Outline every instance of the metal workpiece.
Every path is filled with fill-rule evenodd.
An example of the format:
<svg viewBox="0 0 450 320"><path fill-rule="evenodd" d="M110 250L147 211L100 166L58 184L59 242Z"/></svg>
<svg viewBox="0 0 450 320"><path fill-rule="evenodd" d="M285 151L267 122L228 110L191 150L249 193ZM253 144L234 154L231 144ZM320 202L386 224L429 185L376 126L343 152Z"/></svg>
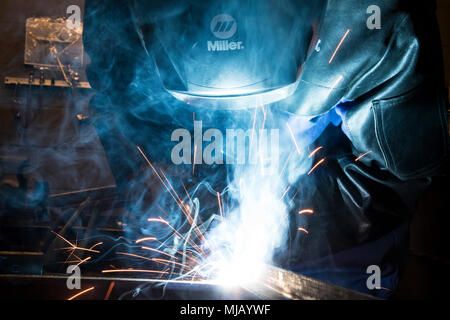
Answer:
<svg viewBox="0 0 450 320"><path fill-rule="evenodd" d="M197 300L260 300L258 296L253 293L242 288L225 289L221 286L205 281L191 281L152 279L141 277L132 278L128 277L82 276L81 281L82 287L78 290L69 290L66 285L68 275L60 274L32 275L16 274L0 274L0 286L3 290L0 294L0 299L63 300L68 300L78 293L91 289L76 300L178 300L182 299Z"/></svg>
<svg viewBox="0 0 450 320"><path fill-rule="evenodd" d="M256 283L233 287L224 287L211 281L192 281L153 279L142 277L131 278L127 277L81 276L82 289L93 288L90 294L84 295L79 299L104 300L107 292L109 291L108 299L114 300L119 299L169 299L228 300L238 300L242 299L249 300L372 300L376 298L297 274L275 267L269 266L265 277ZM69 275L57 274L31 275L9 274L0 274L0 286L5 289L11 299L21 298L51 300L65 300L82 290L70 290L65 286ZM40 290L41 295L34 295Z"/></svg>
<svg viewBox="0 0 450 320"><path fill-rule="evenodd" d="M254 284L246 285L245 288L262 299L275 300L362 300L371 300L375 299L374 297L318 280L298 274L273 266L267 266L263 279Z"/></svg>

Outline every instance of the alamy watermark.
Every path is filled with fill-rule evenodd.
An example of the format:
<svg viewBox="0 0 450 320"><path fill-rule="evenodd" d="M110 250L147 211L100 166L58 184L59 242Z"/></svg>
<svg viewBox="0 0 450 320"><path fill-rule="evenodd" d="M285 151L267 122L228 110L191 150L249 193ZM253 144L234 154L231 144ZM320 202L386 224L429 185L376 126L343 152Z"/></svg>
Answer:
<svg viewBox="0 0 450 320"><path fill-rule="evenodd" d="M372 30L377 29L381 29L381 10L379 6L375 5L370 5L367 9L366 13L371 15L367 18L366 24L368 29Z"/></svg>
<svg viewBox="0 0 450 320"><path fill-rule="evenodd" d="M379 266L375 265L372 265L367 268L366 273L370 275L366 281L366 285L369 290L380 289L381 287L381 270Z"/></svg>
<svg viewBox="0 0 450 320"><path fill-rule="evenodd" d="M220 129L211 128L203 132L203 126L202 121L195 121L193 135L186 129L181 128L173 131L171 137L171 141L178 143L172 148L171 155L171 160L175 165L188 164L205 164L209 165L220 164L261 164L274 168L278 167L279 153L279 129L271 129L226 129L224 133Z"/></svg>
<svg viewBox="0 0 450 320"><path fill-rule="evenodd" d="M77 289L81 289L81 271L78 265L69 265L66 271L67 274L69 275L66 281L66 285L69 290Z"/></svg>
<svg viewBox="0 0 450 320"><path fill-rule="evenodd" d="M66 24L68 29L72 30L81 28L81 8L77 5L69 5L71 6L67 7L66 14L68 15L67 17Z"/></svg>

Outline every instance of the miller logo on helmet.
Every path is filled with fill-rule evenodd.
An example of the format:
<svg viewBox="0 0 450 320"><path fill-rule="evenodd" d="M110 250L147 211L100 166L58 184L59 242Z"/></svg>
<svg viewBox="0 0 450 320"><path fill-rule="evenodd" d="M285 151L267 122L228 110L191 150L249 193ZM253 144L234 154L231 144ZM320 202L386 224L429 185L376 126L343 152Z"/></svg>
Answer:
<svg viewBox="0 0 450 320"><path fill-rule="evenodd" d="M228 39L230 38L236 33L237 29L237 24L234 18L231 16L227 14L219 14L213 18L210 25L211 31L213 33L216 38L223 39Z"/></svg>
<svg viewBox="0 0 450 320"><path fill-rule="evenodd" d="M242 44L242 41L237 42L225 40L234 36L237 30L237 23L235 19L231 16L227 14L219 14L214 17L211 22L210 27L211 31L215 37L223 41L208 41L207 43L208 51L228 51L241 50L245 48Z"/></svg>

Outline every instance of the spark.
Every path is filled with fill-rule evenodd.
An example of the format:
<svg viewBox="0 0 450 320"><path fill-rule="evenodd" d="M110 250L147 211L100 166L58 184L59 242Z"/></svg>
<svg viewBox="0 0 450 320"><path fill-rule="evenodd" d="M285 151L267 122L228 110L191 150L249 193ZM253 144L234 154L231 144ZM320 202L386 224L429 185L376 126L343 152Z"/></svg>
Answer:
<svg viewBox="0 0 450 320"><path fill-rule="evenodd" d="M291 151L288 156L279 175L278 178L278 183L280 183L282 179L282 176L286 168L291 156L292 156L292 155L294 151Z"/></svg>
<svg viewBox="0 0 450 320"><path fill-rule="evenodd" d="M298 145L293 132L291 128L287 122L286 124L290 133L292 139L294 143L296 148L299 155L301 155L300 149Z"/></svg>
<svg viewBox="0 0 450 320"><path fill-rule="evenodd" d="M67 260L63 262L57 262L55 263L62 264L75 264L80 262L80 260Z"/></svg>
<svg viewBox="0 0 450 320"><path fill-rule="evenodd" d="M71 257L74 256L77 260L74 262L76 263L80 262L82 259L75 254L75 250L72 250L68 256L65 262L63 263L70 263L68 262ZM69 249L71 249L70 247Z"/></svg>
<svg viewBox="0 0 450 320"><path fill-rule="evenodd" d="M265 109L265 106L263 105L261 106L261 110L263 113L264 118L263 116L262 130L263 129L264 131L266 121L267 119L267 113Z"/></svg>
<svg viewBox="0 0 450 320"><path fill-rule="evenodd" d="M68 250L70 249L74 251L77 250L86 251L96 253L100 253L100 251L79 247L75 245L65 238L52 230L50 230L51 232L57 236L70 245L70 247L62 248L64 250Z"/></svg>
<svg viewBox="0 0 450 320"><path fill-rule="evenodd" d="M290 198L289 204L293 201L298 194L298 190L291 199Z"/></svg>
<svg viewBox="0 0 450 320"><path fill-rule="evenodd" d="M134 254L122 252L117 252L116 254L120 255L124 255L138 258L150 261L152 261L152 259L147 257L142 256Z"/></svg>
<svg viewBox="0 0 450 320"><path fill-rule="evenodd" d="M151 260L157 262L167 264L174 264L182 267L186 267L191 268L188 265L181 263L165 259L156 258L152 258Z"/></svg>
<svg viewBox="0 0 450 320"><path fill-rule="evenodd" d="M309 234L309 232L304 228L299 227L298 230L299 231L303 232L307 234Z"/></svg>
<svg viewBox="0 0 450 320"><path fill-rule="evenodd" d="M138 244L145 241L156 241L158 240L154 237L145 237L143 238L138 239L134 242L137 244Z"/></svg>
<svg viewBox="0 0 450 320"><path fill-rule="evenodd" d="M178 202L174 196L171 191L165 183L155 168L149 160L145 154L139 146L137 146L137 147L139 151L146 161L153 171L160 181L170 194L177 204L178 204Z"/></svg>
<svg viewBox="0 0 450 320"><path fill-rule="evenodd" d="M177 250L176 252L183 256L184 257L192 261L197 264L198 264L202 263L197 259L186 254Z"/></svg>
<svg viewBox="0 0 450 320"><path fill-rule="evenodd" d="M106 270L102 270L102 273L110 273L127 272L146 273L167 274L170 274L166 271L155 270L139 269L116 269L112 270L108 269Z"/></svg>
<svg viewBox="0 0 450 320"><path fill-rule="evenodd" d="M255 111L253 120L252 133L249 146L249 150L251 153L252 149L253 141L255 132L256 120L257 114L257 110L259 109L255 108Z"/></svg>
<svg viewBox="0 0 450 320"><path fill-rule="evenodd" d="M322 146L321 146L317 148L310 153L309 158L311 158L319 151L324 147Z"/></svg>
<svg viewBox="0 0 450 320"><path fill-rule="evenodd" d="M340 75L334 84L333 84L328 93L327 96L327 98L338 85L343 79L344 77L341 75Z"/></svg>
<svg viewBox="0 0 450 320"><path fill-rule="evenodd" d="M93 246L89 248L91 250L96 247L103 244L103 242L99 242L93 245Z"/></svg>
<svg viewBox="0 0 450 320"><path fill-rule="evenodd" d="M190 222L191 224L191 219L190 214L186 209L186 208L183 203L178 194L173 187L169 180L165 174L161 169L160 171L161 173L167 183L168 184L164 184L169 192L172 196L176 203L179 207L183 213ZM168 185L170 187L170 189L166 186Z"/></svg>
<svg viewBox="0 0 450 320"><path fill-rule="evenodd" d="M89 288L67 299L68 300L72 300L80 296L85 293L86 293L94 289L96 287L93 287Z"/></svg>
<svg viewBox="0 0 450 320"><path fill-rule="evenodd" d="M196 174L195 173L195 166L196 162L197 150L198 149L197 145L195 145L194 150L193 164L192 169L192 175Z"/></svg>
<svg viewBox="0 0 450 320"><path fill-rule="evenodd" d="M196 223L194 231L195 230L202 240L206 241L206 239L204 235L201 231L198 226L198 224L197 222L192 220L192 223L189 224L193 225L193 223ZM182 180L181 183L186 194L190 202L190 203L194 203L193 202ZM192 212L192 210L189 205L185 205L188 207L189 212ZM196 220L200 221L200 225L202 223L200 217L197 217Z"/></svg>
<svg viewBox="0 0 450 320"><path fill-rule="evenodd" d="M172 197L177 205L179 206L181 210L188 220L191 226L193 222L192 218L188 212L187 212L185 207L184 207L180 198L172 186L162 170L161 171L161 172L165 179L168 183L170 187L170 189L168 186L164 181L155 168L149 160L145 154L139 146L137 146L137 148L148 164L152 169L163 185ZM197 226L195 226L195 230L198 235L203 239L203 235L200 231ZM175 231L167 222L166 224L170 227Z"/></svg>
<svg viewBox="0 0 450 320"><path fill-rule="evenodd" d="M291 186L288 186L287 188L280 199L281 200L283 200L286 195L291 188Z"/></svg>
<svg viewBox="0 0 450 320"><path fill-rule="evenodd" d="M188 265L165 259L155 258L150 258L134 254L121 252L117 252L117 254L122 255L130 256L146 260L154 262L163 263L167 265L168 264L173 264L178 265L182 267L189 267ZM167 254L166 254L172 258L177 259L177 258L171 255ZM164 254L166 253L159 251L160 253ZM150 249L152 248L148 248L146 249Z"/></svg>
<svg viewBox="0 0 450 320"><path fill-rule="evenodd" d="M174 194L178 200L178 202L182 203L182 201L179 196L177 192L174 189L172 185L167 177L163 171L164 170L160 170L161 173L167 183L172 191L173 191Z"/></svg>
<svg viewBox="0 0 450 320"><path fill-rule="evenodd" d="M188 255L181 251L177 250L176 249L161 242L160 241L161 245L162 245L174 251L184 257L193 261L198 264L200 264L200 261L197 259ZM166 253L157 249L142 246L141 249L153 251L163 254L165 254L169 256L170 255ZM171 255L170 257L172 257Z"/></svg>
<svg viewBox="0 0 450 320"><path fill-rule="evenodd" d="M56 235L71 246L71 247L75 247L72 243L62 236L52 230L49 230Z"/></svg>
<svg viewBox="0 0 450 320"><path fill-rule="evenodd" d="M182 212L186 217L187 218L190 225L194 227L194 230L201 239L206 240L203 234L195 223L190 213L190 209L189 211L184 204L184 203L180 198L170 182L167 178L163 171L161 170L162 175L165 179L178 200L178 201L175 200L177 204L180 208Z"/></svg>
<svg viewBox="0 0 450 320"><path fill-rule="evenodd" d="M350 32L350 29L348 29L342 38L339 44L333 54L329 61L329 64L331 64L340 48L346 38Z"/></svg>
<svg viewBox="0 0 450 320"><path fill-rule="evenodd" d="M363 158L364 157L373 152L371 151L369 151L363 154L357 158L356 157L355 162L357 162Z"/></svg>
<svg viewBox="0 0 450 320"><path fill-rule="evenodd" d="M304 210L300 210L298 213L302 215L303 214L314 214L314 210L310 209L302 209Z"/></svg>
<svg viewBox="0 0 450 320"><path fill-rule="evenodd" d="M184 181L181 181L183 188L190 202L190 203L194 203L193 202L189 194L189 193L186 188L183 182Z"/></svg>
<svg viewBox="0 0 450 320"><path fill-rule="evenodd" d="M79 266L83 263L91 259L90 255L89 257L80 261L76 266Z"/></svg>
<svg viewBox="0 0 450 320"><path fill-rule="evenodd" d="M308 172L308 176L309 175L320 165L325 161L325 157L324 159L321 159L317 164L312 167L312 169Z"/></svg>
<svg viewBox="0 0 450 320"><path fill-rule="evenodd" d="M86 248L80 247L73 245L70 247L66 247L58 249L56 250L73 250L73 251L77 250L91 252L96 253L100 253L100 251L96 250L94 250Z"/></svg>
<svg viewBox="0 0 450 320"><path fill-rule="evenodd" d="M115 283L116 282L112 281L109 287L105 297L104 300L109 300L110 295L115 284Z"/></svg>
<svg viewBox="0 0 450 320"><path fill-rule="evenodd" d="M179 259L174 256L163 251L156 249L144 246L143 246L140 248L144 250L153 251L159 253L163 255L165 255L176 260L177 260Z"/></svg>
<svg viewBox="0 0 450 320"><path fill-rule="evenodd" d="M152 222L159 222L164 224L169 225L169 222L165 220L160 217L161 218L148 218L147 221Z"/></svg>
<svg viewBox="0 0 450 320"><path fill-rule="evenodd" d="M147 220L150 222L157 222L165 224L170 228L171 228L174 233L178 236L182 238L186 243L190 243L191 245L199 250L199 252L203 250L194 243L190 241L187 239L182 235L165 220L160 217L161 218L148 218Z"/></svg>
<svg viewBox="0 0 450 320"><path fill-rule="evenodd" d="M219 210L221 218L223 219L222 209L220 195L218 191L217 193L217 197L219 206Z"/></svg>
<svg viewBox="0 0 450 320"><path fill-rule="evenodd" d="M375 287L375 289L379 290L392 291L388 288L382 287Z"/></svg>

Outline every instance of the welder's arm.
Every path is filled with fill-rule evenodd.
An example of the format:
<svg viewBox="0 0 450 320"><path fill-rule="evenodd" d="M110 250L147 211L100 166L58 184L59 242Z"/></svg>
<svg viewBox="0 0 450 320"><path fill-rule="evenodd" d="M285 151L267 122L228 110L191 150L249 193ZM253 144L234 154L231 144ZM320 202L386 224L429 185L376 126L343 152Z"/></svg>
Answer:
<svg viewBox="0 0 450 320"><path fill-rule="evenodd" d="M297 181L299 208L314 208L317 214L310 217L305 217L294 212L292 216L291 250L293 263L326 256L379 239L408 222L415 209L416 202L434 176L444 174L448 165L448 144L447 101L442 72L443 68L438 26L434 12L427 1L413 1L402 6L396 1L382 1L383 24L381 30L369 30L360 22L366 19L363 1L331 1L324 28L321 50L312 56L305 68L299 90L293 98L292 111L301 114L323 114L338 104L343 121L342 129L325 132L320 143L327 147L327 161L322 168L310 176L304 175ZM362 268L356 272L364 272L361 265L381 263L382 258L391 261L395 254L384 251L381 255L368 254L362 264L355 255L354 266ZM348 28L351 30L332 62L328 61ZM300 225L308 228L309 234L305 235L294 228ZM333 151L329 150L335 144L342 144ZM391 248L399 239L392 239ZM361 12L360 17L354 12Z"/></svg>
<svg viewBox="0 0 450 320"><path fill-rule="evenodd" d="M361 162L371 167L375 164L389 172L401 181L411 181L443 174L448 160L448 126L447 119L448 99L443 74L443 61L437 22L434 13L429 9L421 12L413 11L401 19L393 33L388 47L378 66L358 80L358 84L347 93L355 103L344 111L344 128L353 145L355 155L371 152ZM361 91L366 87L366 92Z"/></svg>
<svg viewBox="0 0 450 320"><path fill-rule="evenodd" d="M341 126L342 120L335 107L333 109L323 115L314 117L298 116L281 112L277 117L280 122L279 126L282 130L281 138L284 145L290 145L291 147L287 149L296 154L294 158L289 157L286 171L289 173L287 179L290 184L294 184L299 177L308 173L312 165L312 158L310 155L313 150L316 149L315 143L329 125L336 127Z"/></svg>
<svg viewBox="0 0 450 320"><path fill-rule="evenodd" d="M396 0L383 0L378 3L382 22L380 29L367 28L367 3L355 0L343 1L330 0L326 17L321 32L320 50L313 53L304 66L298 89L289 101L289 111L301 115L321 115L338 105L342 110L344 131L352 143L354 156L370 152L361 162L371 165L376 165L390 172L397 177L404 180L430 176L437 173L445 162L445 158L448 153L448 130L446 110L447 100L443 72L442 50L437 21L432 1L415 0L403 3Z"/></svg>

